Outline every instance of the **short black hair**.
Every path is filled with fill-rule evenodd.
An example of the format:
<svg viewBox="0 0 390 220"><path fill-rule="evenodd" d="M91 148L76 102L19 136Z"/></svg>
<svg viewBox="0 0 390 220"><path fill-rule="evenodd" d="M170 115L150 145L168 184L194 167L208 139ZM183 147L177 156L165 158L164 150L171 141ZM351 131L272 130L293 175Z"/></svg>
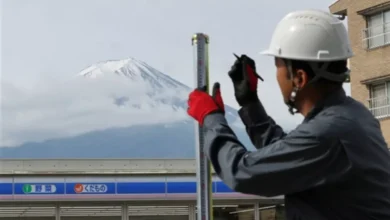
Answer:
<svg viewBox="0 0 390 220"><path fill-rule="evenodd" d="M310 79L314 78L315 74L311 67L307 61L291 60L290 59L293 72L293 74L299 69L303 70L308 74L309 78ZM338 61L333 61L329 62L329 64L327 70L328 71L335 74L341 74L345 73L348 69L347 64L347 60L342 60ZM330 84L342 86L342 84L344 83L331 81L323 78L321 78L315 83L324 84ZM319 67L320 67L326 63L322 62L315 62L315 64Z"/></svg>

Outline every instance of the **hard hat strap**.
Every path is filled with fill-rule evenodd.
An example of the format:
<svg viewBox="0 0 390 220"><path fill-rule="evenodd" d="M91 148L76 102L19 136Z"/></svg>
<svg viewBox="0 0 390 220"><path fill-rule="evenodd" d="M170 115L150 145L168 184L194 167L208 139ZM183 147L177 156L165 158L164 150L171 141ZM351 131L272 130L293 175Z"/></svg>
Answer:
<svg viewBox="0 0 390 220"><path fill-rule="evenodd" d="M314 62L308 62L308 63L312 69L315 74L315 76L311 81L310 79L309 83L312 83L319 80L321 78L328 79L326 80L337 82L345 82L349 75L350 71L349 69L345 72L341 74L337 74L327 71L328 65L329 67L329 62L325 62L321 67L318 67L318 63Z"/></svg>
<svg viewBox="0 0 390 220"><path fill-rule="evenodd" d="M330 72L327 70L330 63L329 62L325 62L321 65L319 67L318 62L308 62L309 65L315 75L314 78L309 81L306 85L306 86L315 82L322 78L326 79L330 81L339 82L345 82L350 72L349 68L346 72L345 72L341 74L337 74ZM293 82L294 74L293 68L292 65L292 61L288 59L284 59L287 68L289 73L293 88L293 90L290 95L289 99L286 103L289 109L289 112L293 115L299 112L297 108L295 106L295 101L298 91L303 88L300 88L296 87Z"/></svg>
<svg viewBox="0 0 390 220"><path fill-rule="evenodd" d="M288 106L289 112L293 115L299 112L297 108L296 110L295 104L295 100L297 93L299 89L299 88L294 85L293 80L294 75L293 71L292 64L291 60L287 59L284 59L285 62L288 70L288 72L290 76L291 81L293 85L293 90L290 95L289 98L289 99L286 104Z"/></svg>
<svg viewBox="0 0 390 220"><path fill-rule="evenodd" d="M350 71L349 69L345 72L341 74L337 74L330 72L327 70L330 63L329 62L325 62L320 66L319 67L318 62L308 62L309 65L315 75L314 78L309 81L306 85L306 86L315 82L322 78L326 79L330 81L339 82L345 82L349 75ZM293 81L294 75L294 73L292 65L292 61L288 59L284 59L291 81L293 85L293 89L290 95L289 99L286 104L289 108L289 112L293 115L299 112L299 111L295 106L296 97L299 90L302 89L295 86Z"/></svg>

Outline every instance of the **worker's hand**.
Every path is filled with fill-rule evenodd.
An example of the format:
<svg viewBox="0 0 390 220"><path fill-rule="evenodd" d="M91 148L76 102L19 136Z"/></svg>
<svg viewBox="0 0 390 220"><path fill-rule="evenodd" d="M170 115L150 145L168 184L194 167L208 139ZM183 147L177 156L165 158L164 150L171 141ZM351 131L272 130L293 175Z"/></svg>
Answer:
<svg viewBox="0 0 390 220"><path fill-rule="evenodd" d="M240 59L237 59L231 69L228 73L233 82L235 92L235 96L237 101L240 106L244 106L250 103L255 102L258 100L257 92L257 88L258 80L256 73L256 69L254 60L245 55L241 55Z"/></svg>
<svg viewBox="0 0 390 220"><path fill-rule="evenodd" d="M199 122L200 125L203 125L204 118L208 115L214 113L219 112L224 114L224 105L222 97L220 91L220 85L218 82L214 84L211 97L206 91L206 87L196 89L189 94L188 105L187 113L192 117Z"/></svg>

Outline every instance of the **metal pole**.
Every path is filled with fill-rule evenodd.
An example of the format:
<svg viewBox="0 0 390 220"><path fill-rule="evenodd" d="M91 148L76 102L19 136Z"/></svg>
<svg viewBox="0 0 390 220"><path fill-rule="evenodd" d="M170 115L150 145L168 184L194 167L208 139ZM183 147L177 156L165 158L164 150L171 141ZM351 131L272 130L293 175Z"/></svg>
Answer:
<svg viewBox="0 0 390 220"><path fill-rule="evenodd" d="M212 181L210 169L210 164L204 152L204 133L202 127L195 121L195 134L196 150L197 172L197 205L198 211L197 220L213 220L212 197ZM209 75L208 48L209 38L206 34L200 33L195 33L192 38L192 43L194 51L195 83L196 88L204 86L207 86L207 92L209 92Z"/></svg>

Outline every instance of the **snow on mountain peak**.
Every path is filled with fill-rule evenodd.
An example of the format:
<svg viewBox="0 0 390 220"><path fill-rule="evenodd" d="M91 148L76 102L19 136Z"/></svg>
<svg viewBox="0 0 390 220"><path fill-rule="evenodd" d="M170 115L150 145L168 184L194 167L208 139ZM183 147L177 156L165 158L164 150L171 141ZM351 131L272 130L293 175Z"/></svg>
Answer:
<svg viewBox="0 0 390 220"><path fill-rule="evenodd" d="M128 59L103 61L92 65L79 72L78 76L82 78L81 82L83 87L89 88L86 91L94 96L101 96L110 101L112 106L119 107L114 109L123 109L119 111L133 112L131 118L135 118L140 121L166 121L167 119L161 120L151 119L154 117L166 118L166 115L170 115L178 120L182 120L188 118L185 112L187 108L186 103L190 88L176 80L154 68L144 62L134 58L126 58ZM153 115L153 117L141 116L146 114Z"/></svg>
<svg viewBox="0 0 390 220"><path fill-rule="evenodd" d="M171 88L189 90L187 86L173 79L167 75L161 72L142 61L130 57L126 59L120 60L112 60L100 62L90 66L80 72L79 75L89 78L96 78L111 74L111 75L115 74L120 76L124 76L134 81L147 81L154 89Z"/></svg>
<svg viewBox="0 0 390 220"><path fill-rule="evenodd" d="M179 82L142 61L132 58L128 58L121 60L112 60L99 62L88 67L80 72L79 75L87 79L88 87L91 91L93 85L98 84L98 92L105 96L108 94L111 102L114 106L119 107L125 111L139 112L139 114L151 113L149 114L161 117L165 119L167 114L171 114L174 119L175 117L178 121L191 119L186 115L188 94L191 88ZM234 109L230 107L226 106L226 114L230 121L234 121L237 117ZM139 119L142 117L134 116ZM145 118L140 121L146 121Z"/></svg>

